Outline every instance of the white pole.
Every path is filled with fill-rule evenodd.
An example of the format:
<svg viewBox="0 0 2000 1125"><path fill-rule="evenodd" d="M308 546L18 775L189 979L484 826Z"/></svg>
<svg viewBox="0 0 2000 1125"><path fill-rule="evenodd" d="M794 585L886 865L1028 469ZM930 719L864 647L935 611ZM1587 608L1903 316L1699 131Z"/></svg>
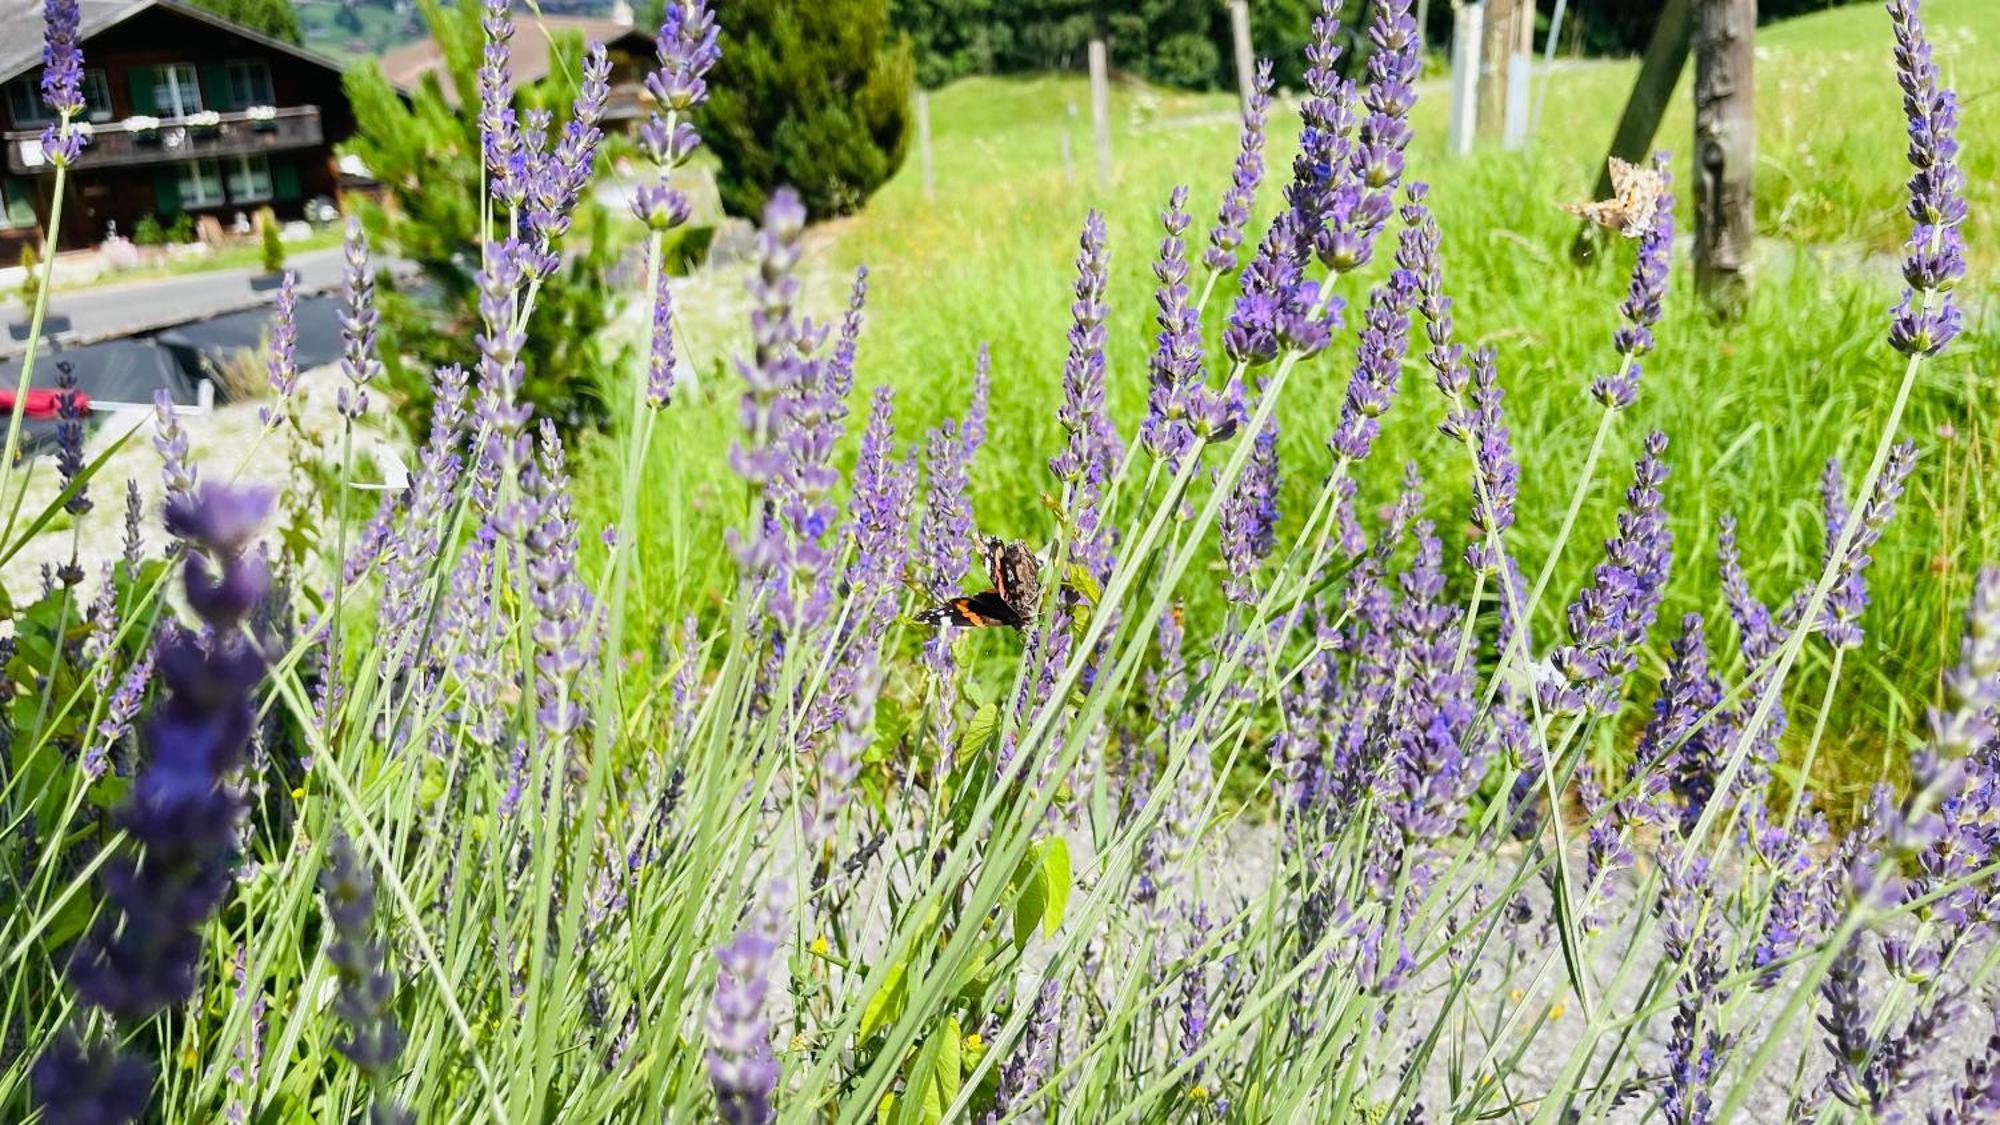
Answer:
<svg viewBox="0 0 2000 1125"><path fill-rule="evenodd" d="M1254 85L1254 58L1247 0L1230 0L1229 6L1237 76L1241 101L1247 111L1252 96Z"/></svg>
<svg viewBox="0 0 2000 1125"><path fill-rule="evenodd" d="M1471 153L1477 122L1477 94L1481 57L1481 45L1484 32L1484 4L1476 1L1455 8L1452 54L1451 114L1449 128L1449 151L1462 156Z"/></svg>
<svg viewBox="0 0 2000 1125"><path fill-rule="evenodd" d="M1568 0L1556 0L1550 28L1544 48L1541 80L1539 86L1529 128L1531 137L1537 132L1543 106L1548 94L1553 68L1553 58L1558 46Z"/></svg>
<svg viewBox="0 0 2000 1125"><path fill-rule="evenodd" d="M1088 42L1088 57L1093 107L1093 122L1097 155L1098 177L1101 184L1108 185L1112 177L1112 166L1109 115L1110 117L1107 50L1103 40L1094 38Z"/></svg>

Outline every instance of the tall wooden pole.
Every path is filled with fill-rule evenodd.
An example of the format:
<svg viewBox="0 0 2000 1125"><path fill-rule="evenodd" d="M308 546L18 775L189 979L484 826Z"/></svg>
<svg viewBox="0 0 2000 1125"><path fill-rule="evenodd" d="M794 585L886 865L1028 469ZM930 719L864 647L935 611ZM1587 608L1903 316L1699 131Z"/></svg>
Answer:
<svg viewBox="0 0 2000 1125"><path fill-rule="evenodd" d="M1756 17L1756 0L1696 0L1693 43L1695 58L1695 259L1697 286L1719 313L1733 316L1741 311L1747 292L1747 271L1754 238L1754 172L1755 156L1753 39Z"/></svg>
<svg viewBox="0 0 2000 1125"><path fill-rule="evenodd" d="M1250 27L1248 0L1230 0L1229 6L1234 52L1235 65L1241 102L1246 111L1253 95L1255 78L1254 73L1255 64Z"/></svg>
<svg viewBox="0 0 2000 1125"><path fill-rule="evenodd" d="M1478 97L1478 134L1483 137L1503 136L1507 112L1509 76L1516 40L1515 14L1520 0L1486 0L1481 40Z"/></svg>
<svg viewBox="0 0 2000 1125"><path fill-rule="evenodd" d="M1106 44L1102 39L1093 38L1088 45L1088 56L1098 176L1101 185L1108 185L1112 177L1108 67Z"/></svg>
<svg viewBox="0 0 2000 1125"><path fill-rule="evenodd" d="M1477 92L1479 81L1484 15L1484 5L1476 1L1455 7L1451 70L1451 108L1448 137L1450 153L1462 156L1472 151L1478 117Z"/></svg>

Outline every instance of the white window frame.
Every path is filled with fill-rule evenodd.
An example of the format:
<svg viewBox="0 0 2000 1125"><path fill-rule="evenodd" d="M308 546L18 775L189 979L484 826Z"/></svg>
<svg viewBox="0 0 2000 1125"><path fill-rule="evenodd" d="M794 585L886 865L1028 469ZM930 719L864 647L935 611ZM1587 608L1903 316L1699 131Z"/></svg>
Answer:
<svg viewBox="0 0 2000 1125"><path fill-rule="evenodd" d="M156 111L164 119L184 117L204 110L197 69L191 62L160 63L153 68L153 92Z"/></svg>
<svg viewBox="0 0 2000 1125"><path fill-rule="evenodd" d="M201 159L178 164L178 183L181 210L185 211L222 206L227 202L224 177L216 159Z"/></svg>
<svg viewBox="0 0 2000 1125"><path fill-rule="evenodd" d="M234 110L256 105L275 104L274 88L270 69L263 59L232 59L224 63L225 85ZM261 90L252 92L248 87L261 82Z"/></svg>
<svg viewBox="0 0 2000 1125"><path fill-rule="evenodd" d="M40 70L31 74L20 76L7 83L10 118L15 128L25 128L53 124L57 119L43 100L40 89ZM83 118L93 122L108 122L114 114L104 70L90 67L83 72L83 91L86 103Z"/></svg>
<svg viewBox="0 0 2000 1125"><path fill-rule="evenodd" d="M247 154L224 158L225 184L230 203L267 203L274 198L274 183L268 157L261 154ZM261 183L256 183L253 177L261 177Z"/></svg>

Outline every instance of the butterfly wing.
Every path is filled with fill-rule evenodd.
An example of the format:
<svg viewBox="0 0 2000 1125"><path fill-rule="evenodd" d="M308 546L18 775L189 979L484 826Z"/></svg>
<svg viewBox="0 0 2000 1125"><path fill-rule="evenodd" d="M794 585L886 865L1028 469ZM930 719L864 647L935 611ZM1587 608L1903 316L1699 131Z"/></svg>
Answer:
<svg viewBox="0 0 2000 1125"><path fill-rule="evenodd" d="M978 594L955 598L920 614L916 619L920 624L941 625L963 628L1008 627L1018 628L1024 624L1024 619L1011 604L996 591L985 591Z"/></svg>

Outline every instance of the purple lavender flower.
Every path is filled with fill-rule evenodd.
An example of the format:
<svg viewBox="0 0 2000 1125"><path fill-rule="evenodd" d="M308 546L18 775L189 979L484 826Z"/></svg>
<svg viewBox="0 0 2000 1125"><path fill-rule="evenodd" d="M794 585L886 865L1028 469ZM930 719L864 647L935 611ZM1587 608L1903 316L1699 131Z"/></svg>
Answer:
<svg viewBox="0 0 2000 1125"><path fill-rule="evenodd" d="M60 168L73 163L87 140L84 131L76 128L73 119L84 110L82 55L79 43L80 5L77 0L44 0L44 31L43 69L40 84L42 99L49 110L58 120L44 129L41 140L44 155L53 166Z"/></svg>
<svg viewBox="0 0 2000 1125"><path fill-rule="evenodd" d="M640 130L640 146L649 158L664 168L673 168L687 161L701 141L692 121L694 114L707 100L706 74L720 58L717 27L706 0L668 0L656 41L656 52L661 66L647 75L644 84L658 105L668 111L665 117L656 112Z"/></svg>
<svg viewBox="0 0 2000 1125"><path fill-rule="evenodd" d="M2000 1117L2000 1017L1996 1017L1996 1028L1982 1049L1967 1059L1960 1082L1953 1088L1944 1104L1930 1111L1926 1119L1927 1125L1976 1125Z"/></svg>
<svg viewBox="0 0 2000 1125"><path fill-rule="evenodd" d="M1662 598L1671 557L1672 536L1666 527L1660 489L1668 470L1663 458L1666 436L1655 431L1646 441L1646 451L1635 467L1634 484L1628 489L1626 507L1618 516L1618 534L1605 542L1606 560L1595 569L1592 580L1568 608L1566 619L1572 641L1556 649L1551 658L1564 683L1546 682L1541 685L1543 707L1553 710L1589 709L1605 713L1616 711L1624 680L1656 616Z"/></svg>
<svg viewBox="0 0 2000 1125"><path fill-rule="evenodd" d="M264 673L263 655L241 627L264 597L269 579L261 558L247 551L272 502L269 492L209 485L194 499L176 498L166 511L170 532L196 547L184 564L187 602L206 627L202 635L176 630L161 635L157 655L166 693L145 724L150 760L118 815L119 824L138 847L139 856L121 856L105 866L103 884L108 909L80 943L70 963L70 975L83 1001L131 1025L193 995L201 948L199 928L230 887L243 799L228 779L240 766L253 721L252 692Z"/></svg>
<svg viewBox="0 0 2000 1125"><path fill-rule="evenodd" d="M155 422L153 443L162 458L162 474L167 501L171 504L178 499L193 499L197 483L197 468L189 461L189 445L186 433L179 425L174 403L168 391L162 387L154 394Z"/></svg>
<svg viewBox="0 0 2000 1125"><path fill-rule="evenodd" d="M1051 1072L1057 1034L1062 1022L1062 988L1059 980L1049 979L1043 982L1031 1009L1025 1033L1012 1054L1001 1066L999 1083L992 1105L983 1121L983 1125L994 1125L1015 1112L1025 1109L1041 1090Z"/></svg>
<svg viewBox="0 0 2000 1125"><path fill-rule="evenodd" d="M1233 273L1238 263L1238 252L1265 169L1266 126L1273 81L1273 66L1270 59L1258 61L1250 97L1244 109L1239 149L1230 186L1223 195L1216 221L1209 234L1209 247L1204 256L1204 265L1213 274Z"/></svg>
<svg viewBox="0 0 2000 1125"><path fill-rule="evenodd" d="M887 625L896 608L896 593L909 552L908 515L915 481L894 455L893 390L885 385L876 389L868 422L864 431L853 483L851 534L854 546L846 583L855 593L858 610L853 624L856 629L878 630Z"/></svg>
<svg viewBox="0 0 2000 1125"><path fill-rule="evenodd" d="M1667 1085L1662 1102L1664 1117L1675 1125L1696 1125L1714 1120L1710 1089L1727 1053L1728 1043L1717 1028L1712 1009L1723 1003L1728 993L1718 987L1723 975L1716 936L1713 884L1708 859L1697 857L1686 863L1667 862L1660 865L1666 881L1661 898L1663 955L1676 969L1674 980L1678 1001L1667 1049Z"/></svg>
<svg viewBox="0 0 2000 1125"><path fill-rule="evenodd" d="M1318 232L1314 245L1320 259L1337 273L1346 273L1366 264L1393 211L1393 199L1404 170L1403 154L1414 134L1407 120L1416 100L1414 83L1421 66L1418 30L1410 11L1410 0L1388 0L1375 4L1367 35L1374 49L1366 63L1368 79L1361 93L1362 106L1368 111L1361 121L1352 145L1346 146L1347 175L1328 199L1327 228Z"/></svg>
<svg viewBox="0 0 2000 1125"><path fill-rule="evenodd" d="M1863 638L1859 621L1869 602L1864 573L1873 560L1872 553L1893 513L1915 461L1916 446L1907 440L1894 446L1873 491L1863 504L1861 521L1838 568L1818 625L1836 647L1857 647ZM1830 561L1849 517L1838 460L1829 460L1820 484L1826 516L1824 561ZM1806 596L1802 593L1786 610L1786 624L1795 624L1803 611Z"/></svg>
<svg viewBox="0 0 2000 1125"><path fill-rule="evenodd" d="M1641 370L1640 358L1655 346L1651 326L1661 318L1671 256L1674 225L1673 215L1674 197L1668 189L1670 182L1668 154L1656 152L1653 163L1660 177L1661 188L1651 225L1640 237L1627 298L1619 307L1625 322L1614 335L1614 346L1623 359L1621 372L1600 376L1592 383L1591 393L1609 409L1621 409L1635 401Z"/></svg>
<svg viewBox="0 0 2000 1125"><path fill-rule="evenodd" d="M526 198L518 117L512 105L511 54L512 23L511 0L485 0L482 21L483 36L482 63L477 75L480 100L479 121L482 151L493 199L509 206L518 206Z"/></svg>
<svg viewBox="0 0 2000 1125"><path fill-rule="evenodd" d="M1280 476L1278 458L1278 424L1274 417L1254 437L1251 456L1219 513L1218 525L1223 557L1229 576L1224 595L1232 604L1249 605L1255 603L1254 577L1260 565L1274 551L1279 514Z"/></svg>
<svg viewBox="0 0 2000 1125"><path fill-rule="evenodd" d="M731 466L758 492L766 491L784 468L784 454L774 443L783 420L783 397L802 378L798 323L793 312L800 286L794 274L800 255L798 243L805 221L804 207L795 193L782 189L773 193L766 205L757 272L751 279L753 355L738 360L737 366L746 384L740 412L745 437L731 448ZM731 531L731 544L747 577L761 576L782 561L783 537L765 512L758 512L749 528Z"/></svg>
<svg viewBox="0 0 2000 1125"><path fill-rule="evenodd" d="M57 462L60 488L65 491L74 487L75 491L63 504L64 511L80 516L92 510L84 471L86 466L84 454L85 429L84 424L89 412L78 390L73 364L66 360L56 362L57 405L58 419L56 431Z"/></svg>
<svg viewBox="0 0 2000 1125"><path fill-rule="evenodd" d="M383 369L376 357L376 335L379 315L374 306L374 279L370 269L368 245L359 218L350 218L347 225L344 246L343 297L345 308L340 320L343 344L341 366L348 385L341 388L338 397L338 411L350 420L359 418L368 411L366 387Z"/></svg>
<svg viewBox="0 0 2000 1125"><path fill-rule="evenodd" d="M1191 400L1201 394L1204 375L1202 335L1187 283L1189 271L1184 236L1192 219L1187 212L1188 188L1177 185L1161 218L1165 233L1153 272L1158 282L1156 297L1157 346L1150 362L1150 386L1147 415L1140 431L1147 451L1170 467L1176 467L1193 449L1196 437L1189 423Z"/></svg>
<svg viewBox="0 0 2000 1125"><path fill-rule="evenodd" d="M1474 352L1469 443L1475 459L1476 480L1472 508L1472 521L1482 539L1467 548L1467 562L1492 574L1511 564L1501 545L1501 539L1512 526L1519 485L1519 464L1511 444L1511 432L1506 423L1503 405L1504 393L1498 383L1495 349L1487 345ZM1502 600L1509 613L1525 598Z"/></svg>
<svg viewBox="0 0 2000 1125"><path fill-rule="evenodd" d="M270 407L260 407L260 421L271 426L283 415L296 388L298 375L296 352L297 331L296 316L296 272L287 270L283 275L275 303L271 327L270 352L267 363L268 385L272 395L282 404L276 412Z"/></svg>
<svg viewBox="0 0 2000 1125"><path fill-rule="evenodd" d="M1907 211L1914 223L1902 268L1909 288L1893 314L1889 342L1905 355L1931 355L1945 347L1958 332L1963 320L1950 291L1966 271L1962 226L1967 213L1963 173L1957 162L1958 105L1955 92L1942 86L1917 0L1889 0L1888 7L1896 39L1895 58L1908 124L1908 158L1915 170L1908 183L1910 202Z"/></svg>
<svg viewBox="0 0 2000 1125"><path fill-rule="evenodd" d="M137 1120L148 1106L155 1075L149 1063L100 1038L85 1039L75 1027L62 1030L33 1067L32 1087L44 1121L57 1125L86 1122L92 1125L119 1125Z"/></svg>
<svg viewBox="0 0 2000 1125"><path fill-rule="evenodd" d="M828 363L826 381L829 400L836 407L839 418L846 415L846 402L852 390L859 342L868 288L869 270L863 266L857 268L851 285L847 307L842 319L839 335ZM982 344L977 365L976 386L983 387L990 374L990 356ZM975 390L974 401L982 404L986 398L984 390ZM983 409L980 430L974 444L983 442ZM968 427L973 422L968 415Z"/></svg>
<svg viewBox="0 0 2000 1125"><path fill-rule="evenodd" d="M1358 461L1367 457L1379 432L1379 418L1389 409L1398 388L1403 360L1408 346L1409 313L1417 295L1418 280L1413 273L1399 268L1372 290L1357 345L1356 365L1349 381L1338 424L1327 444L1337 457Z"/></svg>
<svg viewBox="0 0 2000 1125"><path fill-rule="evenodd" d="M777 905L787 893L782 885L772 885L753 918L728 945L717 950L720 971L707 1024L709 1047L706 1057L720 1117L730 1125L761 1125L774 1119L773 1098L781 1071L771 1045L772 1028L765 1004L785 922Z"/></svg>
<svg viewBox="0 0 2000 1125"><path fill-rule="evenodd" d="M369 1119L375 1125L412 1120L406 1111L378 1090L392 1075L394 1065L405 1043L391 1007L397 985L386 965L386 950L374 934L375 893L374 878L345 834L336 834L330 843L328 864L318 877L330 936L326 952L340 986L332 1008L349 1030L347 1037L336 1043L336 1048L378 1089Z"/></svg>
<svg viewBox="0 0 2000 1125"><path fill-rule="evenodd" d="M663 268L656 270L649 352L646 403L655 410L665 408L671 401L676 378L676 358L674 349L673 306L667 271Z"/></svg>

